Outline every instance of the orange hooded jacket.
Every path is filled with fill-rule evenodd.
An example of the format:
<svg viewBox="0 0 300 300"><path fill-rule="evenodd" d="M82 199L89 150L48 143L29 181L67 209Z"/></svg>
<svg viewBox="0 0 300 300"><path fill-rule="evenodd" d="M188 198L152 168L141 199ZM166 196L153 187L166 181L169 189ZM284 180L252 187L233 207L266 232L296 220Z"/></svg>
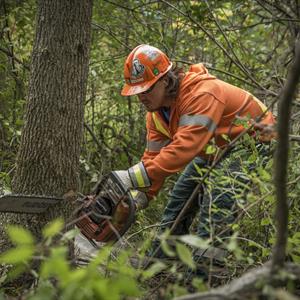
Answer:
<svg viewBox="0 0 300 300"><path fill-rule="evenodd" d="M157 194L163 183L166 177L181 170L191 161L197 156L203 156L205 147L213 137L217 146L223 146L227 143L222 137L223 133L232 139L245 129L243 126L233 124L237 117L246 117L254 119L262 114L266 109L265 105L249 93L239 88L217 79L208 73L207 69L201 64L192 65L181 81L180 86L179 95L170 107L170 115L169 124L166 123L159 111L151 113L148 111L146 120L147 132L147 146L142 159L144 166L151 181L151 186L147 194L150 199ZM270 125L274 124L274 118L271 112L267 112L261 123Z"/></svg>

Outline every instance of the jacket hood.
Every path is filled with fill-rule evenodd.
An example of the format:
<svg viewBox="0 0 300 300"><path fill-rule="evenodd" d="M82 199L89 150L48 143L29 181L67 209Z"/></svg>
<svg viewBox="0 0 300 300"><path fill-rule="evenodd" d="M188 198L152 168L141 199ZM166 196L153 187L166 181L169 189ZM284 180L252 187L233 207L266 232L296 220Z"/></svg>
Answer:
<svg viewBox="0 0 300 300"><path fill-rule="evenodd" d="M186 72L184 77L181 83L181 90L184 90L185 88L193 86L194 84L204 80L208 80L215 79L216 77L208 73L208 71L202 63L198 63L200 64L191 65L188 71L189 72Z"/></svg>

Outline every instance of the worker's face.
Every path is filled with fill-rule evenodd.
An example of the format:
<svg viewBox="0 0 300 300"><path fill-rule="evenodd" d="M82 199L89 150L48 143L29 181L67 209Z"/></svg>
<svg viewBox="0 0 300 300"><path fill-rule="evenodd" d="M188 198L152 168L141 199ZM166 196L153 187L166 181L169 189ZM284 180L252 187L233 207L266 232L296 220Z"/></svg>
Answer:
<svg viewBox="0 0 300 300"><path fill-rule="evenodd" d="M147 111L152 112L159 110L161 107L168 106L167 104L167 100L165 97L165 91L168 83L167 78L163 77L163 78L157 81L150 89L143 93L138 94L139 101L144 105Z"/></svg>

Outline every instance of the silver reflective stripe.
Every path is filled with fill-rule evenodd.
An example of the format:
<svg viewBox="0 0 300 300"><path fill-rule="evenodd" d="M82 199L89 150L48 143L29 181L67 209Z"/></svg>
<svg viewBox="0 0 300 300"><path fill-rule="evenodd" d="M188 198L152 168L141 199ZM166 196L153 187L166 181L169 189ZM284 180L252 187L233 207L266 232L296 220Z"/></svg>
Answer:
<svg viewBox="0 0 300 300"><path fill-rule="evenodd" d="M171 140L167 139L169 140L157 141L147 140L147 151L159 152L160 150L171 142Z"/></svg>
<svg viewBox="0 0 300 300"><path fill-rule="evenodd" d="M133 184L133 187L136 188L150 187L151 185L151 183L144 166L142 162L139 163L128 169L129 175Z"/></svg>
<svg viewBox="0 0 300 300"><path fill-rule="evenodd" d="M208 131L212 131L211 132L215 131L215 130L217 126L212 119L208 117L205 115L190 115L184 114L186 115L182 115L179 120L179 127L182 126L192 126L196 125L203 126L207 127Z"/></svg>

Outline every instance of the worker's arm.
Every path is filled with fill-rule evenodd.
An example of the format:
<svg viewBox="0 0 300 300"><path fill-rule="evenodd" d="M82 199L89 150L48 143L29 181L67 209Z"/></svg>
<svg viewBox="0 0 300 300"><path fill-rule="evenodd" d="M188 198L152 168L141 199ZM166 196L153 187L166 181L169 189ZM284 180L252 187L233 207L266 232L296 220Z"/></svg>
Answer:
<svg viewBox="0 0 300 300"><path fill-rule="evenodd" d="M196 96L189 101L185 101L179 108L180 117L177 131L173 138L172 142L166 146L162 147L158 153L154 152L149 152L146 157L139 163L125 171L116 171L116 176L120 177L122 182L130 188L134 188L146 192L147 197L150 199L157 194L166 177L181 170L200 153L211 138L222 116L224 109L224 104L211 95L207 93Z"/></svg>
<svg viewBox="0 0 300 300"><path fill-rule="evenodd" d="M211 138L222 116L224 109L224 104L211 95L206 93L193 98L189 101L185 101L184 105L179 108L180 117L177 131L173 138L173 141L168 145L162 148L159 153L152 159L143 161L146 172L151 182L151 186L147 193L150 198L157 194L166 177L181 170L200 153Z"/></svg>

